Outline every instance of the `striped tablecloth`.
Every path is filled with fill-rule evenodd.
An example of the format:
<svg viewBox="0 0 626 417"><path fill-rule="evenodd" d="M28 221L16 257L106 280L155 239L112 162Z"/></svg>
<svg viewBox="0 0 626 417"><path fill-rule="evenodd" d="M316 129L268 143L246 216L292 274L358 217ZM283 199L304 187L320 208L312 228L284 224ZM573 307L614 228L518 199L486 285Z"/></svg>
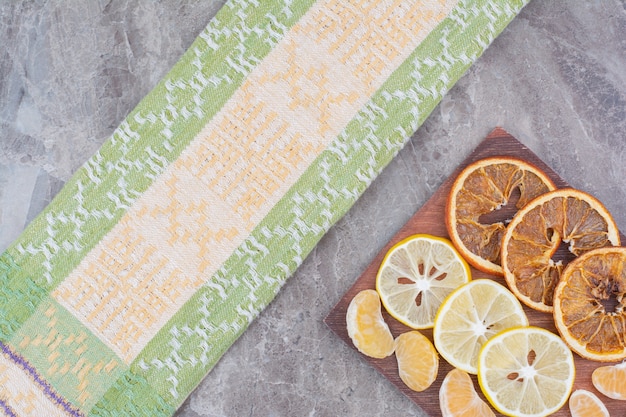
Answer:
<svg viewBox="0 0 626 417"><path fill-rule="evenodd" d="M521 9L527 0L232 0L227 2L169 73L126 118L99 151L85 163L48 206L0 258L0 411L9 416L102 415L170 416L273 297L324 234L345 213L435 107L445 93Z"/></svg>

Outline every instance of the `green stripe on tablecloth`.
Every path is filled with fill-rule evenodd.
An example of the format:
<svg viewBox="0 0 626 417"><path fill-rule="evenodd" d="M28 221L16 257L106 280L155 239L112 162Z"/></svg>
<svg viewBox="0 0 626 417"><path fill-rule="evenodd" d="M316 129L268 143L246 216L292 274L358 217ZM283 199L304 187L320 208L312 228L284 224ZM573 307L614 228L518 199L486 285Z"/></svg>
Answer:
<svg viewBox="0 0 626 417"><path fill-rule="evenodd" d="M77 319L51 297L46 297L39 305L37 309L11 338L10 345L18 349L20 354L46 381L56 391L69 403L78 409L90 409L110 387L128 368L121 359ZM89 385L86 390L83 384Z"/></svg>
<svg viewBox="0 0 626 417"><path fill-rule="evenodd" d="M175 413L176 408L166 402L146 380L141 376L130 373L127 373L116 381L114 385L92 409L87 415L91 416L114 417L124 416L151 417L170 417Z"/></svg>
<svg viewBox="0 0 626 417"><path fill-rule="evenodd" d="M260 62L290 27L307 11L314 0L292 2L284 0L266 0L256 5L232 0L224 6L168 74L136 107L102 147L68 182L53 201L27 228L0 258L0 340L7 340L35 309L39 303L83 258L119 220L134 200L151 185L155 177L171 163L233 94L252 68ZM11 273L3 273L8 267Z"/></svg>
<svg viewBox="0 0 626 417"><path fill-rule="evenodd" d="M148 384L152 384L169 405L177 407L265 306L272 300L285 281L296 269L327 230L344 215L371 182L401 149L409 137L426 118L449 89L527 2L516 0L490 5L487 0L476 1L462 1L394 73L349 124L338 138L315 161L261 223L212 278L179 311L147 346L131 365L131 371L141 375ZM110 396L134 396L132 388L128 391L109 392Z"/></svg>

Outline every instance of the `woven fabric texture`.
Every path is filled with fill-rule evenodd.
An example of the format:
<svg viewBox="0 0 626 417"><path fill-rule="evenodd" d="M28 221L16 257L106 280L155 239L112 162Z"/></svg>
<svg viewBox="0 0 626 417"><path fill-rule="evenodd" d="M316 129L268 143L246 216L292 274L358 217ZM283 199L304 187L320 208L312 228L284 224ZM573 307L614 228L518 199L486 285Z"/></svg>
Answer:
<svg viewBox="0 0 626 417"><path fill-rule="evenodd" d="M272 298L328 229L341 217L401 148L455 82L525 4L526 0L260 0L227 2L171 71L119 126L101 149L80 168L50 204L0 258L0 413L10 416L171 415Z"/></svg>

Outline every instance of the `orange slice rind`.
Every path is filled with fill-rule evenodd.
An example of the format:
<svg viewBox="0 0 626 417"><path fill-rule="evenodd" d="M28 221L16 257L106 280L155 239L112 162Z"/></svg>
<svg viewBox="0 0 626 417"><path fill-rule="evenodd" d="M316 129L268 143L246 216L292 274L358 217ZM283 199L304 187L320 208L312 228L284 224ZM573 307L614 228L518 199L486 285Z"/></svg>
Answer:
<svg viewBox="0 0 626 417"><path fill-rule="evenodd" d="M574 352L587 359L606 362L626 359L626 297L626 247L607 247L590 251L573 260L565 269L554 293L554 319L557 328L562 337Z"/></svg>
<svg viewBox="0 0 626 417"><path fill-rule="evenodd" d="M541 170L528 162L516 158L503 156L486 158L472 163L462 170L452 185L446 205L446 227L451 240L459 251L470 264L481 271L501 276L503 272L500 263L500 247L508 219L485 221L484 216L500 211L504 207L505 216L511 216L535 197L556 188L551 179ZM513 200L516 195L520 196L513 206Z"/></svg>
<svg viewBox="0 0 626 417"><path fill-rule="evenodd" d="M554 291L565 265L562 260L552 259L560 246L566 244L572 258L593 249L608 246L616 246L620 244L619 231L610 213L599 200L582 191L570 188L565 188L546 193L532 200L515 215L507 228L502 241L502 253L501 257L504 276L509 287L523 303L536 310L547 312L552 312Z"/></svg>

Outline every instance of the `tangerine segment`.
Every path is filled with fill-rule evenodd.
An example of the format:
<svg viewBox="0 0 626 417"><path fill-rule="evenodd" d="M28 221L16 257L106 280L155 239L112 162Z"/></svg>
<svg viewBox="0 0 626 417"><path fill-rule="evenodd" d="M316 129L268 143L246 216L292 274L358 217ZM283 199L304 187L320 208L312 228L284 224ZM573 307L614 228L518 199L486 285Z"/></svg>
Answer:
<svg viewBox="0 0 626 417"><path fill-rule="evenodd" d="M507 206L516 192L519 191L519 198L515 204L515 208L507 207L510 216L534 198L556 188L551 179L537 167L525 161L510 157L491 157L474 162L461 171L452 185L446 207L446 226L451 240L468 262L478 269L493 274L502 275L500 256L501 241L506 228L504 220L492 222L484 220L483 216Z"/></svg>
<svg viewBox="0 0 626 417"><path fill-rule="evenodd" d="M493 337L485 343L479 355L478 366L478 382L485 396L494 408L507 416L526 417L537 417L550 415L560 409L566 402L571 392L575 376L575 368L573 354L561 338L545 329L531 326L506 330Z"/></svg>
<svg viewBox="0 0 626 417"><path fill-rule="evenodd" d="M609 211L594 197L582 191L567 188L549 192L538 197L529 203L515 215L507 228L502 241L502 263L505 279L510 288L523 303L539 311L549 312L553 311L553 300L554 290L561 276L564 265L563 260L554 260L553 256L562 243L569 244L568 250L574 257L596 248L620 244L619 231Z"/></svg>
<svg viewBox="0 0 626 417"><path fill-rule="evenodd" d="M604 404L596 395L589 391L582 389L578 389L571 394L569 400L569 407L572 417L610 417L608 410Z"/></svg>
<svg viewBox="0 0 626 417"><path fill-rule="evenodd" d="M369 289L360 292L352 299L348 307L346 315L347 330L348 334L356 348L362 353L373 358L383 358L391 355L394 350L394 339L387 325L382 316L380 298L376 291Z"/></svg>
<svg viewBox="0 0 626 417"><path fill-rule="evenodd" d="M471 275L469 267L465 261L458 253L450 241L446 239L425 234L417 234L409 237L394 245L387 253L382 262L376 277L376 288L384 306L391 316L402 323L414 329L432 328L436 313L443 300L455 289L471 279Z"/></svg>
<svg viewBox="0 0 626 417"><path fill-rule="evenodd" d="M472 374L477 374L477 362L480 349L487 340L499 332L512 327L527 326L529 323L522 306L515 296L504 286L490 279L477 279L463 285L450 294L442 304L436 316L433 332L435 346L443 358L455 367Z"/></svg>
<svg viewBox="0 0 626 417"><path fill-rule="evenodd" d="M418 331L409 331L398 336L395 341L395 352L398 365L399 375L402 381L413 391L421 392L430 387L437 377L439 364L439 358L437 352L429 339Z"/></svg>
<svg viewBox="0 0 626 417"><path fill-rule="evenodd" d="M473 382L468 373L458 369L454 368L446 375L440 388L439 395L440 408L443 417L495 417L495 415L487 403L482 400L477 393L474 388Z"/></svg>
<svg viewBox="0 0 626 417"><path fill-rule="evenodd" d="M567 344L577 353L587 359L599 361L616 361L626 359L626 302L624 296L626 292L626 247L608 247L590 251L573 260L565 269L554 294L554 316L556 327Z"/></svg>
<svg viewBox="0 0 626 417"><path fill-rule="evenodd" d="M626 384L623 383L626 381L626 362L623 362L616 365L611 365L599 367L594 370L592 374L592 382L595 388L600 392L610 398L618 400L626 400Z"/></svg>

